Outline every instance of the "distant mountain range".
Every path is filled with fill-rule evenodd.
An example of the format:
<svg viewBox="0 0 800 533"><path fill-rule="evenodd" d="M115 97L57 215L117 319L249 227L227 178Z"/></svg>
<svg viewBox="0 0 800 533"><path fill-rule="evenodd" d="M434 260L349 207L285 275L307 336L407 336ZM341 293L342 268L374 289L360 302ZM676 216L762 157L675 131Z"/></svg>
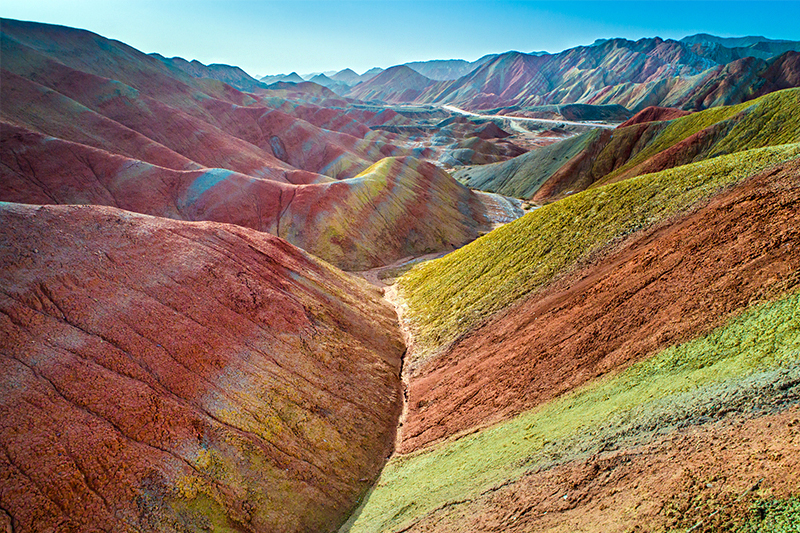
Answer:
<svg viewBox="0 0 800 533"><path fill-rule="evenodd" d="M541 52L523 53L514 51L487 55L473 62L455 59L405 63L385 70L374 68L360 76L348 68L332 75L318 74L308 80L327 87L342 96L388 103L452 104L475 110L485 110L513 106L517 108L574 103L597 105L619 104L635 112L653 104L693 110L738 103L773 90L797 85L800 42L770 39L760 36L725 38L704 34L696 34L679 40L648 38L632 41L625 39L599 39L591 45L572 48L556 54ZM261 78L266 84L281 81L298 83L303 79L295 73Z"/></svg>
<svg viewBox="0 0 800 533"><path fill-rule="evenodd" d="M350 69L300 75L296 72L253 78L237 67L215 64L210 65L152 54L173 69L180 70L194 77L217 79L244 91L252 91L276 83L296 83L311 82L329 89L339 96L383 103L451 104L473 110L487 110L512 107L517 111L538 106L571 104L620 105L634 112L655 105L697 110L719 105L735 104L778 89L797 86L800 78L800 41L775 40L760 36L725 38L697 33L677 41L655 37L632 41L625 39L599 39L589 46L580 46L555 54L543 52L490 54L471 62L458 59L411 62L384 69L375 67L360 75Z"/></svg>

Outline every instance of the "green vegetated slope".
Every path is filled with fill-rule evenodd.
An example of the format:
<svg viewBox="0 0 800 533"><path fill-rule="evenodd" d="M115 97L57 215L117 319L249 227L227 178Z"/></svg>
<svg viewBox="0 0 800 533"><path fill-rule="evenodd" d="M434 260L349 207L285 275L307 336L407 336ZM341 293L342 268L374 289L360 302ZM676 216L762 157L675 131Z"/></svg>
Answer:
<svg viewBox="0 0 800 533"><path fill-rule="evenodd" d="M532 151L504 162L474 167L454 172L453 176L469 187L520 198L530 198L538 191L542 184L568 162L600 138L601 130L590 131Z"/></svg>
<svg viewBox="0 0 800 533"><path fill-rule="evenodd" d="M483 320L543 285L615 239L660 222L691 207L721 190L774 165L800 156L800 143L756 149L707 160L591 189L543 207L507 225L440 259L419 265L399 279L399 290L405 301L405 316L418 344L412 363L422 360L474 328Z"/></svg>
<svg viewBox="0 0 800 533"><path fill-rule="evenodd" d="M525 154L509 161L458 171L453 175L470 187L518 197L549 201L573 188L578 190L710 158L761 147L800 142L800 121L796 115L800 104L800 89L786 89L738 105L713 108L668 121L637 124L614 130L610 137L597 131L589 132ZM560 186L550 183L566 171L572 185ZM592 161L584 161L579 167L571 168L581 156L589 156Z"/></svg>
<svg viewBox="0 0 800 533"><path fill-rule="evenodd" d="M734 106L726 106L710 109L668 121L668 125L649 143L640 151L633 156L628 162L609 174L609 178L618 175L683 140L719 122L726 120L753 105L752 101ZM624 136L625 131L621 131L619 135ZM613 152L613 145L607 148ZM601 160L606 154L601 153Z"/></svg>
<svg viewBox="0 0 800 533"><path fill-rule="evenodd" d="M800 89L788 89L766 95L751 102L747 102L734 106L727 106L709 109L670 121L663 131L625 164L608 174L603 181L607 181L624 174L659 153L708 128L714 127L717 131L710 141L695 156L695 160L699 160L756 148L800 141L800 121L797 116L797 110L800 105ZM613 148L613 140L598 159L602 161ZM619 131L618 135L624 135L625 131Z"/></svg>
<svg viewBox="0 0 800 533"><path fill-rule="evenodd" d="M429 450L393 458L385 468L377 485L350 528L351 533L400 531L433 511L452 505L466 505L489 489L520 478L525 472L557 462L588 456L602 450L639 444L689 423L730 411L757 411L770 408L782 391L790 395L795 394L800 377L800 293L795 291L778 300L751 307L711 333L680 345L672 346L621 372L595 381L542 406L480 432L451 441Z"/></svg>

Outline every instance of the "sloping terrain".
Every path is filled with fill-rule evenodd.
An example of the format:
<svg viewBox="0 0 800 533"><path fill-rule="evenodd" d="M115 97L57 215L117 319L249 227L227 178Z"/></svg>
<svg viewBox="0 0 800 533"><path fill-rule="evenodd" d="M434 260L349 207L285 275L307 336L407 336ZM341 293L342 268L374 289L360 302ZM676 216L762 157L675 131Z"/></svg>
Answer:
<svg viewBox="0 0 800 533"><path fill-rule="evenodd" d="M488 316L548 283L563 271L624 235L669 218L721 190L771 166L796 158L800 152L800 145L792 144L754 150L725 156L619 182L603 187L594 188L542 207L439 260L422 265L400 280L400 288L407 297L411 312L409 319L421 346L420 356L447 345L477 325Z"/></svg>
<svg viewBox="0 0 800 533"><path fill-rule="evenodd" d="M342 531L660 531L789 531L800 519L797 454L800 444L797 418L800 406L800 253L796 219L800 201L800 140L795 113L798 91L788 89L745 104L685 115L668 110L649 110L592 147L580 136L519 157L520 161L539 159L527 171L540 174L537 193L558 174L574 182L593 171L589 190L554 201L442 258L421 264L398 279L398 306L411 338L404 373L407 398L396 451L371 494ZM583 168L574 163L579 154L589 161ZM515 160L486 168L510 168Z"/></svg>
<svg viewBox="0 0 800 533"><path fill-rule="evenodd" d="M151 56L155 57L163 62L169 67L177 69L197 78L206 78L215 79L223 82L241 91L248 92L253 92L259 89L265 89L267 84L258 81L250 76L239 67L222 64L215 64L205 65L196 60L188 61L180 57L166 58L154 52Z"/></svg>
<svg viewBox="0 0 800 533"><path fill-rule="evenodd" d="M117 81L67 67L6 36L3 48L9 59L4 61L3 105L3 119L51 135L116 152L121 133L110 131L98 141L87 140L72 130L81 128L87 119L100 120L96 113L129 130L133 130L205 167L226 169L254 176L278 179L283 170L294 169L322 173L343 158L350 160L341 172L350 171L350 178L383 156L379 146L343 133L322 130L306 122L260 105L243 93L222 100L196 94L186 85L173 90L174 82L146 91L156 96L148 97L140 87L144 84L124 85ZM3 25L4 37L8 29Z"/></svg>
<svg viewBox="0 0 800 533"><path fill-rule="evenodd" d="M788 89L768 94L753 101L733 106L723 106L691 114L657 108L647 108L612 132L591 131L541 149L537 149L509 161L458 170L453 174L458 180L473 188L539 201L551 201L564 195L594 186L753 148L800 141L800 126L794 112L800 102L800 89Z"/></svg>
<svg viewBox="0 0 800 533"><path fill-rule="evenodd" d="M763 59L767 59L788 51L800 51L800 42L796 41L770 39L763 36L750 36L735 38L723 38L707 34L697 34L682 38L680 42L691 45L693 51L699 55L719 60L720 55L724 56L723 60L740 59L746 57L757 57Z"/></svg>
<svg viewBox="0 0 800 533"><path fill-rule="evenodd" d="M580 183L576 179L587 173L574 169L576 163L583 162L591 168L592 159L611 138L611 131L592 130L544 147L536 149L507 161L456 170L452 175L458 180L471 188L527 199L533 198L540 189L557 173L568 174L572 181L573 190L583 190L592 183Z"/></svg>
<svg viewBox="0 0 800 533"><path fill-rule="evenodd" d="M334 92L338 94L345 94L349 89L351 86L343 82L339 82L331 79L323 74L319 74L309 79L309 81L330 89Z"/></svg>
<svg viewBox="0 0 800 533"><path fill-rule="evenodd" d="M406 66L427 77L433 80L453 80L462 77L493 58L496 54L489 54L471 62L463 60L439 60L421 61L405 63Z"/></svg>
<svg viewBox="0 0 800 533"><path fill-rule="evenodd" d="M16 531L227 531L278 532L527 531L782 532L800 521L800 125L800 54L795 43L760 38L612 39L554 54L509 52L477 60L417 62L358 75L352 71L254 80L238 68L153 56L85 31L3 19L0 129L0 528ZM624 122L589 130L569 120ZM441 105L449 103L489 111L491 117Z"/></svg>
<svg viewBox="0 0 800 533"><path fill-rule="evenodd" d="M800 380L799 234L794 222L800 201L800 153L794 145L739 153L601 187L546 206L441 259L417 267L400 279L403 313L414 333L407 376L409 394L398 449L363 508L352 517L346 531L628 531L636 525L650 531L748 531L797 520L797 454L800 432L795 430ZM588 234L592 240L609 229L613 239L580 246L583 254L568 252Z"/></svg>
<svg viewBox="0 0 800 533"><path fill-rule="evenodd" d="M405 65L399 65L385 70L376 76L355 86L348 92L347 96L366 101L377 100L389 103L410 102L416 100L428 86L435 82Z"/></svg>
<svg viewBox="0 0 800 533"><path fill-rule="evenodd" d="M389 157L432 157L438 154L419 146L419 140L371 129L374 124L401 123L403 117L389 110L354 109L329 90L311 83L269 90L250 82L242 71L146 55L122 44L84 31L48 25L4 20L2 28L3 52L0 118L0 200L24 203L93 204L112 206L162 217L232 223L281 236L343 268L365 269L393 262L402 257L452 249L492 228L483 199L452 180L450 176L418 161L385 159ZM522 152L485 142L474 149L476 160L499 161ZM360 175L382 160L392 179L364 179ZM255 92L243 93L219 79L252 88ZM376 205L388 208L383 218L370 213ZM341 179L340 186L325 185Z"/></svg>
<svg viewBox="0 0 800 533"><path fill-rule="evenodd" d="M480 233L492 230L491 200L476 194L454 180L439 168L413 158L386 158L352 179L298 187L287 210L281 214L279 234L291 242L300 242L303 248L348 270L366 270L404 257L457 248L477 238Z"/></svg>
<svg viewBox="0 0 800 533"><path fill-rule="evenodd" d="M628 120L619 125L619 128L623 128L637 124L640 124L650 122L672 120L690 114L690 112L672 108L660 107L656 106L652 106L642 110Z"/></svg>
<svg viewBox="0 0 800 533"><path fill-rule="evenodd" d="M393 312L376 291L275 237L230 225L169 221L105 207L32 206L4 203L0 205L0 322L0 450L0 506L10 515L14 531L72 530L156 531L333 531L377 474L393 442L395 420L401 399L397 377L403 348Z"/></svg>
<svg viewBox="0 0 800 533"><path fill-rule="evenodd" d="M90 204L111 206L162 217L193 221L204 220L231 223L280 236L326 260L346 269L361 270L389 263L402 257L452 249L473 240L482 232L489 231L494 223L484 196L473 193L436 167L412 158L386 158L355 178L311 184L320 176L298 171L287 173L289 184L256 178L222 169L175 171L77 144L50 138L2 123L0 134L0 200L22 203Z"/></svg>
<svg viewBox="0 0 800 533"><path fill-rule="evenodd" d="M501 416L505 418L578 387L583 382L635 361L659 348L687 338L697 331L705 331L752 301L770 294L800 272L800 256L791 244L798 241L797 227L792 227L792 212L798 208L796 183L790 181L782 187L795 187L789 194L782 191L755 194L748 188L725 196L685 220L672 222L664 229L634 240L614 253L583 266L564 281L537 292L502 316L474 330L433 361L420 367L420 377L413 381L409 393L410 410L403 433L406 450ZM798 164L786 168L778 177L796 178ZM435 406L418 413L414 405ZM734 208L743 202L754 209Z"/></svg>

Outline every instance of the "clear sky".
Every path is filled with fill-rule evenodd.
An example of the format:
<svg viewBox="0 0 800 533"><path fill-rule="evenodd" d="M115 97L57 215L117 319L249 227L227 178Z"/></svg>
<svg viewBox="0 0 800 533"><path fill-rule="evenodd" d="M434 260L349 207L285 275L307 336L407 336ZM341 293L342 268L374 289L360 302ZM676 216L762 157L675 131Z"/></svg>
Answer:
<svg viewBox="0 0 800 533"><path fill-rule="evenodd" d="M126 43L142 51L199 60L204 63L225 63L239 66L252 75L337 70L349 67L360 73L374 66L386 67L415 60L462 58L472 61L485 54L511 50L555 52L578 45L590 44L599 38L622 37L634 39L645 37L677 38L701 32L724 36L761 35L778 39L800 40L800 1L711 1L643 2L567 1L545 2L521 1L301 0L285 1L231 0L0 0L0 16L83 28Z"/></svg>

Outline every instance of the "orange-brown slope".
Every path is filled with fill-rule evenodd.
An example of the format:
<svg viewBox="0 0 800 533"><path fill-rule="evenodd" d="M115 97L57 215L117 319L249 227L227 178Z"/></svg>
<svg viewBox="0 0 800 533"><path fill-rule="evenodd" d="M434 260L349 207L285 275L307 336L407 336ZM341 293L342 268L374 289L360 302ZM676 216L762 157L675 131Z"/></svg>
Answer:
<svg viewBox="0 0 800 533"><path fill-rule="evenodd" d="M800 203L800 163L794 162L765 173L722 195L686 218L634 236L613 251L494 318L418 369L410 378L407 418L400 450L408 452L449 435L511 416L555 397L609 371L622 368L656 350L706 332L754 300L780 292L800 282L800 230L795 222Z"/></svg>
<svg viewBox="0 0 800 533"><path fill-rule="evenodd" d="M0 502L15 531L69 530L170 531L221 529L232 531L333 531L377 474L392 444L400 400L398 374L403 349L394 314L374 289L314 259L279 238L228 225L169 221L105 207L43 207L4 203L0 205Z"/></svg>

